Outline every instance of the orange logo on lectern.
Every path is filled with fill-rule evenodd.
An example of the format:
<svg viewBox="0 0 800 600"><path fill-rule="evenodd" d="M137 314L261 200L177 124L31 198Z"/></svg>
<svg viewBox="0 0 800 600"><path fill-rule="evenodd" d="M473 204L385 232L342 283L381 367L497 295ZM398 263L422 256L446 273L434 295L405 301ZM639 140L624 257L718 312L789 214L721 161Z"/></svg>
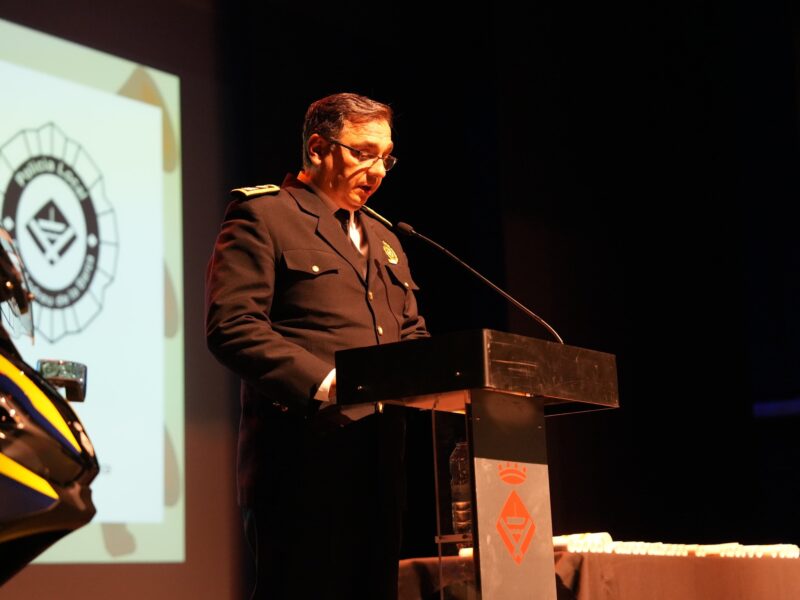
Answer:
<svg viewBox="0 0 800 600"><path fill-rule="evenodd" d="M498 531L511 557L517 564L521 563L533 537L536 527L527 509L516 492L512 490L501 512L496 525ZM500 479L511 485L518 485L526 480L526 467L520 467L515 463L508 463L498 466Z"/></svg>
<svg viewBox="0 0 800 600"><path fill-rule="evenodd" d="M517 463L510 463L498 465L499 477L505 482L514 485L524 482L526 478L526 466L519 467Z"/></svg>

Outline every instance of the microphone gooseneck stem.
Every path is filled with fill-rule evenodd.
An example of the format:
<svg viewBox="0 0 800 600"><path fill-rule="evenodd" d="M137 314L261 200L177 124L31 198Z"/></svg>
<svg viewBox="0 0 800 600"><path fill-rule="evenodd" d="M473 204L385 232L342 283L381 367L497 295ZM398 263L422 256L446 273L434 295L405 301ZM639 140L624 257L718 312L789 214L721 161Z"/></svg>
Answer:
<svg viewBox="0 0 800 600"><path fill-rule="evenodd" d="M368 214L380 222L390 230L394 230L395 226L387 219L371 208L365 205L362 205L360 210L361 210Z"/></svg>
<svg viewBox="0 0 800 600"><path fill-rule="evenodd" d="M565 343L559 334L544 320L507 293L465 262L460 259L451 252L436 242L420 233L416 232L412 226L403 222L398 222L395 226L387 219L364 204L361 209L390 229L411 237L416 237L424 241L439 250L455 262L467 270L484 283L490 287L527 315L535 320L551 334L561 345Z"/></svg>
<svg viewBox="0 0 800 600"><path fill-rule="evenodd" d="M415 231L413 227L403 222L398 222L395 229L403 234L421 239L439 250L471 273L502 296L527 315L532 318L545 328L559 343L564 344L563 338L543 319L534 313L506 292L469 265L460 259L451 252L433 240Z"/></svg>

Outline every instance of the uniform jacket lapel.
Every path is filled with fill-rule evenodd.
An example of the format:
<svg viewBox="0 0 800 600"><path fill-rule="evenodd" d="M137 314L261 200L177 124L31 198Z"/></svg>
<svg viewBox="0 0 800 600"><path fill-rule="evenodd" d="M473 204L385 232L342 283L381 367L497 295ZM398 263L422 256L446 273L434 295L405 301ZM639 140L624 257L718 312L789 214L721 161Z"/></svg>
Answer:
<svg viewBox="0 0 800 600"><path fill-rule="evenodd" d="M373 224L372 219L365 216L362 212L359 216L362 226L362 230L366 238L368 246L368 261L369 265L368 272L368 282L372 288L371 281L377 276L379 269L377 268L382 261L383 257L382 241L377 233L373 228Z"/></svg>
<svg viewBox="0 0 800 600"><path fill-rule="evenodd" d="M361 279L366 280L362 271L363 259L345 234L340 223L321 199L313 192L292 176L288 176L283 185L296 200L301 210L318 218L316 233L352 266Z"/></svg>

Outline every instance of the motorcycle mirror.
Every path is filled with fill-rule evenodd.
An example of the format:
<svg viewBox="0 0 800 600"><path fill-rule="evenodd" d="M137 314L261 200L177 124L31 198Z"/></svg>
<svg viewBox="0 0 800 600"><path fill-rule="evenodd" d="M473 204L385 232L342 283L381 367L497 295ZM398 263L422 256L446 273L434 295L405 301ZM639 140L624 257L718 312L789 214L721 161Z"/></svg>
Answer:
<svg viewBox="0 0 800 600"><path fill-rule="evenodd" d="M79 362L60 360L42 359L37 362L37 371L50 383L56 387L65 389L67 400L71 402L83 402L85 397L87 370L87 366Z"/></svg>

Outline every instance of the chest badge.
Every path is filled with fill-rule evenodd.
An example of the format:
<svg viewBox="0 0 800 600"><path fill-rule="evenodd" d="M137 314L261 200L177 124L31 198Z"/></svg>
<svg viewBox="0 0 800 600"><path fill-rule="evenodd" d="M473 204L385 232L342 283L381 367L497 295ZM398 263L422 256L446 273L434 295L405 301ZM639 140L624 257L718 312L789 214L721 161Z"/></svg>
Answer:
<svg viewBox="0 0 800 600"><path fill-rule="evenodd" d="M394 264L398 264L399 260L398 256L394 250L389 244L386 240L382 241L383 250L387 257L389 263Z"/></svg>

